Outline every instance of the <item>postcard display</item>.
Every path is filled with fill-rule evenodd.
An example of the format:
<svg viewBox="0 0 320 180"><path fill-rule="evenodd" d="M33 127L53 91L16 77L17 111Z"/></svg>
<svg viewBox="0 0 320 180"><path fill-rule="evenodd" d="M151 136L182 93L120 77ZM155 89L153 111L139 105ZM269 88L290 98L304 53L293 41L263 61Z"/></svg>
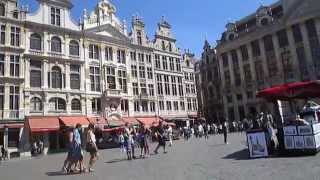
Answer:
<svg viewBox="0 0 320 180"><path fill-rule="evenodd" d="M247 134L247 139L249 152L250 158L255 158L268 157L268 152L266 138L265 133L262 131L248 131Z"/></svg>
<svg viewBox="0 0 320 180"><path fill-rule="evenodd" d="M284 127L284 139L285 149L288 150L318 150L320 147L320 123L316 123L316 124L301 126L288 126Z"/></svg>

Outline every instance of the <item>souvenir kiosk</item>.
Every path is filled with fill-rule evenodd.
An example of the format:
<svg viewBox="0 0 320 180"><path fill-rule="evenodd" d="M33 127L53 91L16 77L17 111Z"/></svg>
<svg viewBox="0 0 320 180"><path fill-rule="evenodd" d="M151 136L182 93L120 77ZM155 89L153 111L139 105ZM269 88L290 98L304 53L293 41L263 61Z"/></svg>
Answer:
<svg viewBox="0 0 320 180"><path fill-rule="evenodd" d="M273 102L277 102L282 122L282 127L277 129L283 131L281 137L284 144L284 150L288 152L292 152L297 154L302 155L306 153L317 153L320 147L320 106L315 103L311 101L306 101L309 99L315 99L320 97L320 81L310 81L308 82L297 82L274 87L267 89L261 91L257 93L257 98L263 98L269 101ZM303 108L299 109L293 108L294 100L305 100L305 104ZM283 105L285 101L288 107L289 105L291 110L290 113L286 112Z"/></svg>

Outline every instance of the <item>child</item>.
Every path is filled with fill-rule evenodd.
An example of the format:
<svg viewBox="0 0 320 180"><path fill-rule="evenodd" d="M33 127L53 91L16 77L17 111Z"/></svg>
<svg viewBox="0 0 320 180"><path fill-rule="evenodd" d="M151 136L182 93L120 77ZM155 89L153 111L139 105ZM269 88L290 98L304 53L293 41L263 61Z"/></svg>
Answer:
<svg viewBox="0 0 320 180"><path fill-rule="evenodd" d="M125 146L124 142L125 144L124 135L123 137L123 132L120 132L119 138L120 148L121 153L122 152L126 152Z"/></svg>

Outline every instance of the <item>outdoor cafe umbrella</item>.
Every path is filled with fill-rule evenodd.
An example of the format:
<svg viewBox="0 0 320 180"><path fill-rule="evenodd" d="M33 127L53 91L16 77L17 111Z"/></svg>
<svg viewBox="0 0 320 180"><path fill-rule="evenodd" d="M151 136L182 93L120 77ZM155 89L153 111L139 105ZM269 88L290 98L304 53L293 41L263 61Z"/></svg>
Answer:
<svg viewBox="0 0 320 180"><path fill-rule="evenodd" d="M320 81L309 81L305 82L297 82L280 85L265 89L258 92L256 96L259 98L264 98L268 100L282 100L289 101L292 99L301 99L316 98L320 97Z"/></svg>

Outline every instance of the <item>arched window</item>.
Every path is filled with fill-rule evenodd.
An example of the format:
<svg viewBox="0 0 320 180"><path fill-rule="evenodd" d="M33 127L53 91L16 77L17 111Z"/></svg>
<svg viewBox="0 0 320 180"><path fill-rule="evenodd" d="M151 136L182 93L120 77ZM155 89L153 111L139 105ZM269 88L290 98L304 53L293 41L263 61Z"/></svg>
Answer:
<svg viewBox="0 0 320 180"><path fill-rule="evenodd" d="M41 36L39 34L35 33L31 35L30 38L30 49L36 50L40 50L42 49L41 45L42 39L41 41Z"/></svg>
<svg viewBox="0 0 320 180"><path fill-rule="evenodd" d="M51 98L49 101L49 107L50 111L65 111L66 109L66 103L64 99L60 98Z"/></svg>
<svg viewBox="0 0 320 180"><path fill-rule="evenodd" d="M62 76L61 69L57 66L56 66L52 68L51 76L52 88L62 88Z"/></svg>
<svg viewBox="0 0 320 180"><path fill-rule="evenodd" d="M30 101L30 111L33 112L38 112L42 111L43 107L42 108L42 103L41 99L37 97L33 97Z"/></svg>
<svg viewBox="0 0 320 180"><path fill-rule="evenodd" d="M137 37L138 45L142 45L142 35L141 31L137 31Z"/></svg>
<svg viewBox="0 0 320 180"><path fill-rule="evenodd" d="M76 99L73 99L71 102L71 107L72 111L81 111L81 104L80 100Z"/></svg>
<svg viewBox="0 0 320 180"><path fill-rule="evenodd" d="M51 51L56 52L62 52L61 44L61 40L60 38L55 36L55 38L54 36L51 40Z"/></svg>
<svg viewBox="0 0 320 180"><path fill-rule="evenodd" d="M5 5L1 3L0 6L0 16L5 16Z"/></svg>
<svg viewBox="0 0 320 180"><path fill-rule="evenodd" d="M69 49L69 54L75 56L79 56L80 52L79 54L79 43L77 41L73 40L71 42L70 40Z"/></svg>

